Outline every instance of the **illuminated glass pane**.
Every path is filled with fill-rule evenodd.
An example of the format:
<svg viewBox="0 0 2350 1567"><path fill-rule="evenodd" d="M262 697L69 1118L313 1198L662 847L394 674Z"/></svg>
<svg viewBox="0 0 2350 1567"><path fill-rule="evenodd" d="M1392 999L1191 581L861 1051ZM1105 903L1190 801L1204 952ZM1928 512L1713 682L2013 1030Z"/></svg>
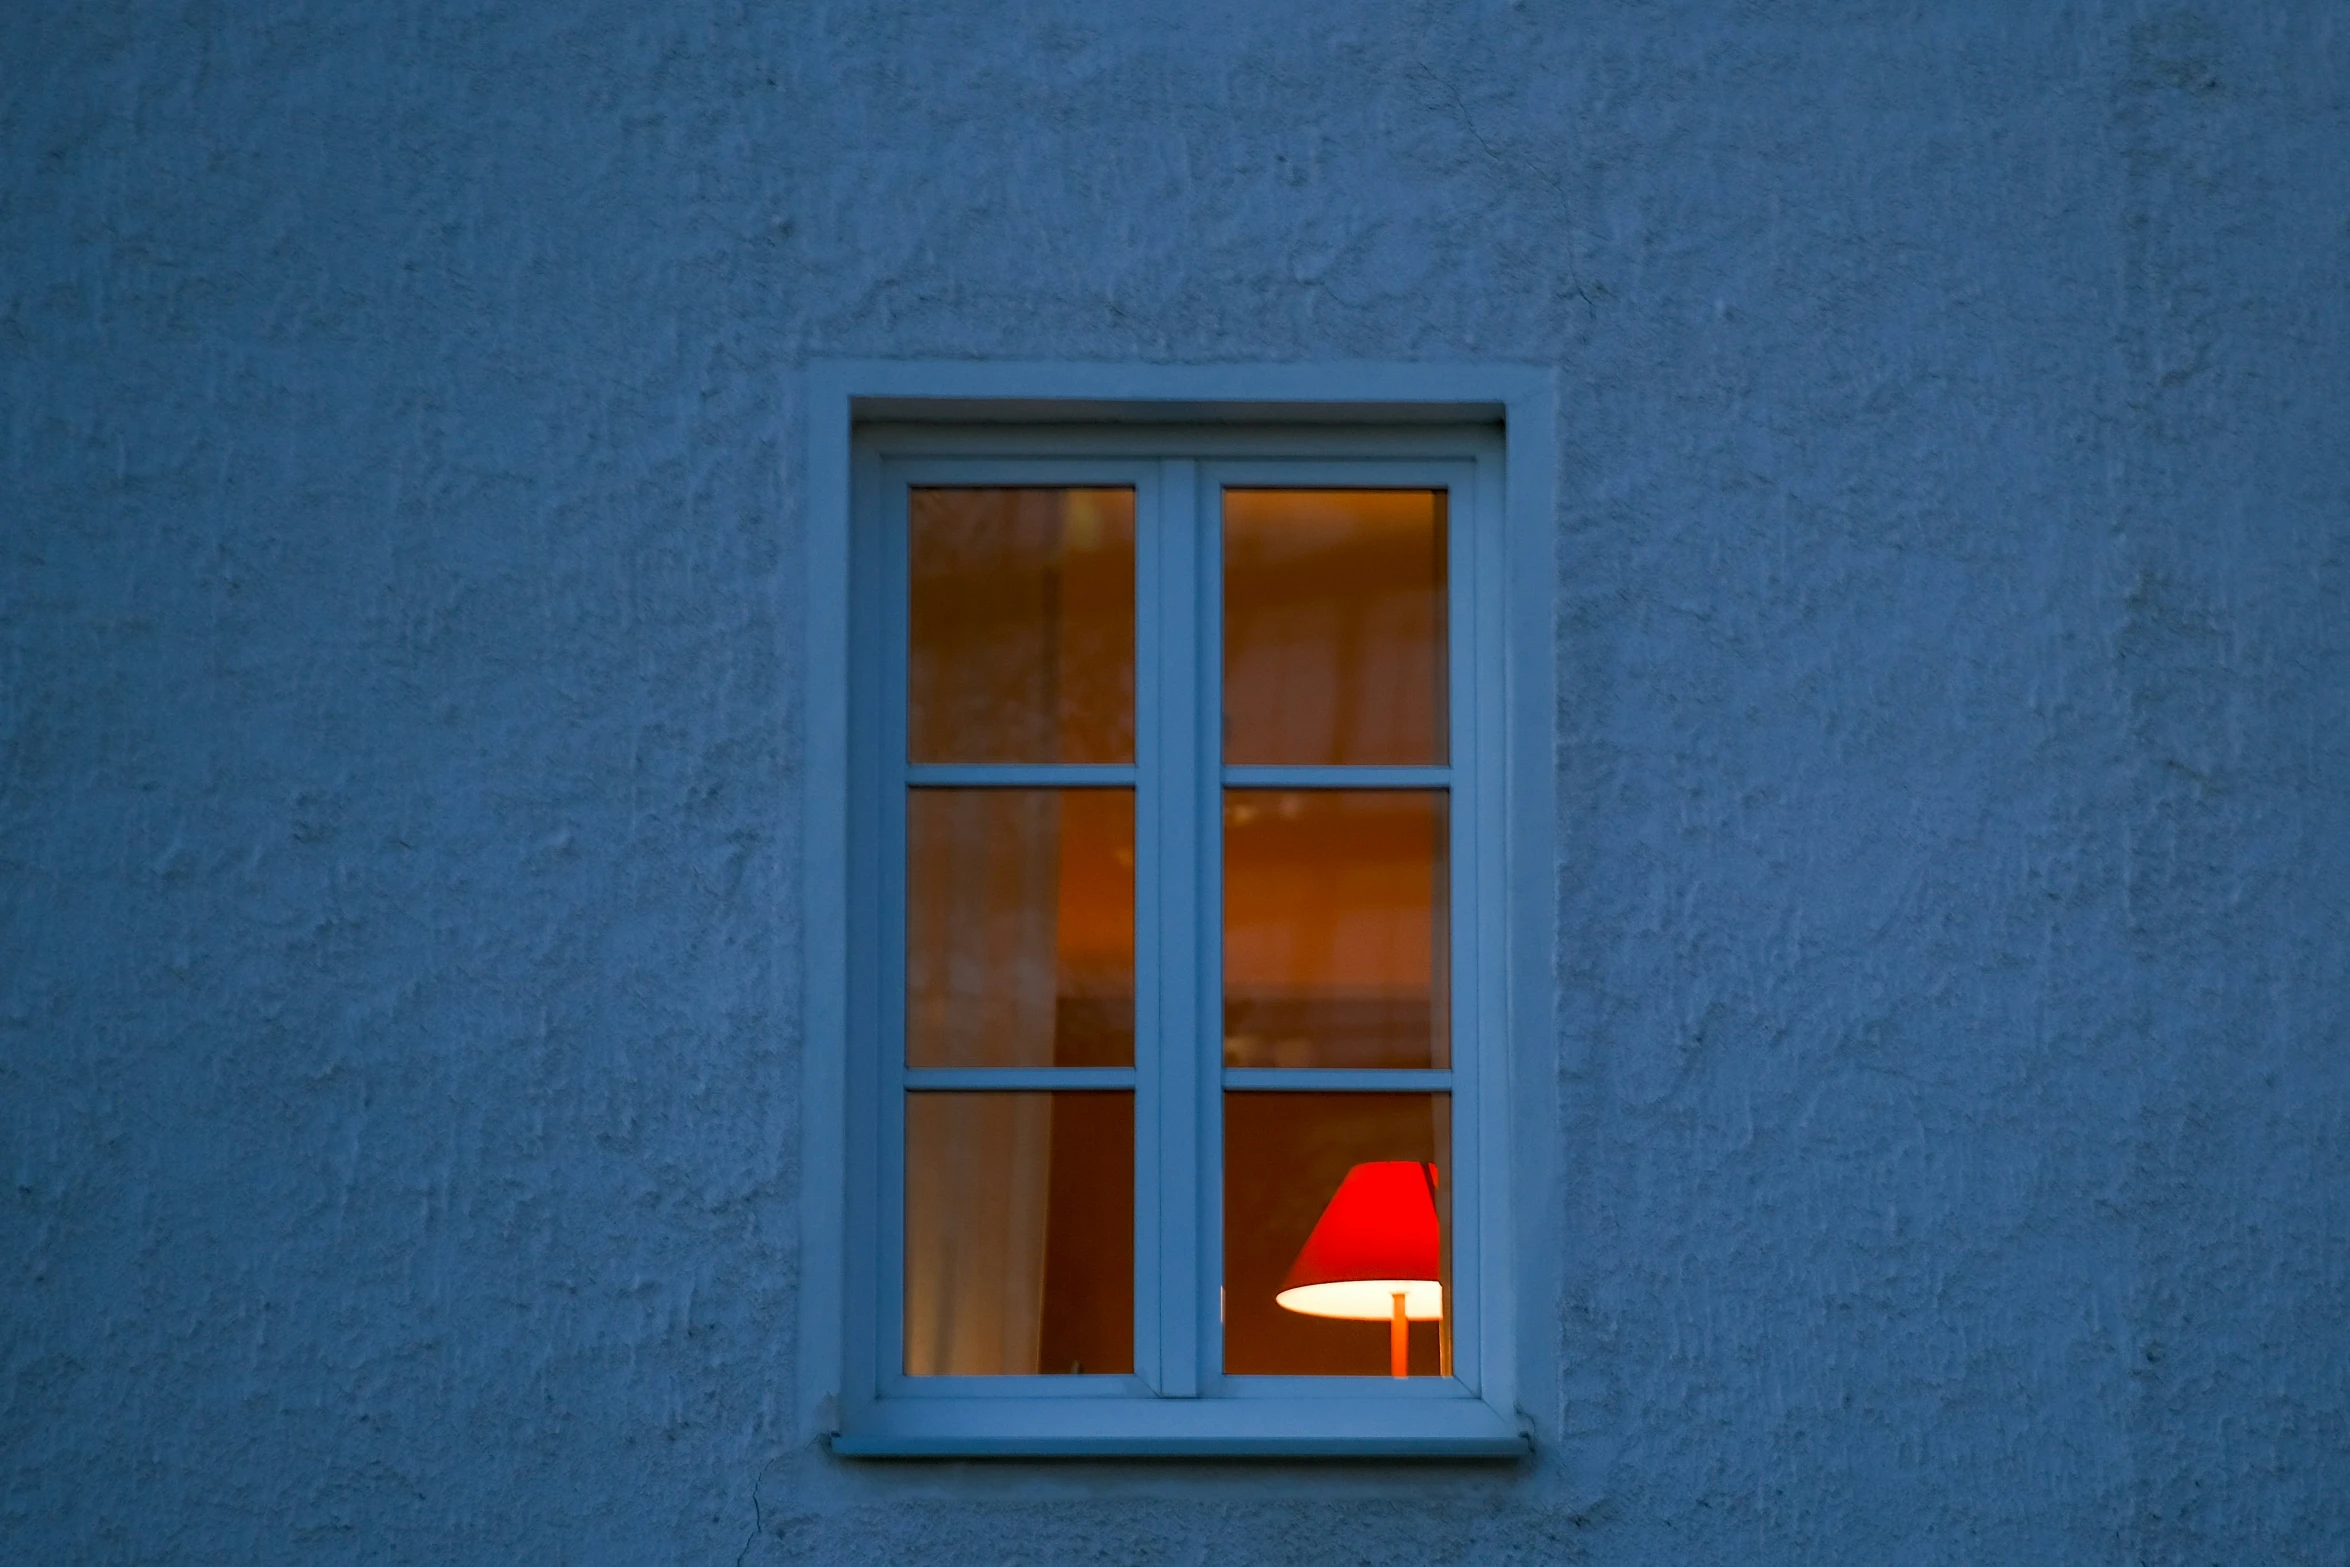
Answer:
<svg viewBox="0 0 2350 1567"><path fill-rule="evenodd" d="M925 487L910 492L909 758L915 762L1127 762L1134 756L1134 492L1130 489Z"/></svg>
<svg viewBox="0 0 2350 1567"><path fill-rule="evenodd" d="M1425 1068L1449 1066L1449 995L1446 796L1438 791L1231 791L1224 797L1224 1056L1234 1067Z"/></svg>
<svg viewBox="0 0 2350 1567"><path fill-rule="evenodd" d="M1392 1295L1405 1294L1408 1375L1448 1374L1450 1368L1451 1192L1450 1095L1413 1093L1351 1094L1227 1092L1224 1096L1224 1370L1233 1374L1378 1376L1391 1374ZM1349 1174L1365 1166L1384 1167L1366 1174L1406 1178L1349 1182ZM1416 1245L1433 1208L1433 1245ZM1427 1171L1425 1187L1410 1178Z"/></svg>
<svg viewBox="0 0 2350 1567"><path fill-rule="evenodd" d="M962 789L925 788L908 791L906 1060L913 1067L1121 1066L1134 1062L1134 798L1131 790Z"/></svg>
<svg viewBox="0 0 2350 1567"><path fill-rule="evenodd" d="M1122 1374L1133 1370L1133 1096L1129 1093L916 1093L907 1094L904 1364L909 1375Z"/></svg>
<svg viewBox="0 0 2350 1567"><path fill-rule="evenodd" d="M1232 764L1402 765L1445 761L1446 494L1428 490L1227 490L1223 492L1223 573L1225 760Z"/></svg>

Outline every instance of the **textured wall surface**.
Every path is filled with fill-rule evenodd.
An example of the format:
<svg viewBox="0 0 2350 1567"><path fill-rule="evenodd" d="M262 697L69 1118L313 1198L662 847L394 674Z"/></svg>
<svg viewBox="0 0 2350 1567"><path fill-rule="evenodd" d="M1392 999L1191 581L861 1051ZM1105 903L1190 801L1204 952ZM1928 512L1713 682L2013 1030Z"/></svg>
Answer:
<svg viewBox="0 0 2350 1567"><path fill-rule="evenodd" d="M928 5L15 0L0 11L0 1555L14 1562L2339 1562L2350 1556L2350 61L2350 13L2331 3ZM1504 359L1559 367L1559 913L1556 1184L1558 1385L1528 1389L1540 1453L1519 1468L845 1465L815 1445L797 1403L799 365L823 355L1155 360Z"/></svg>

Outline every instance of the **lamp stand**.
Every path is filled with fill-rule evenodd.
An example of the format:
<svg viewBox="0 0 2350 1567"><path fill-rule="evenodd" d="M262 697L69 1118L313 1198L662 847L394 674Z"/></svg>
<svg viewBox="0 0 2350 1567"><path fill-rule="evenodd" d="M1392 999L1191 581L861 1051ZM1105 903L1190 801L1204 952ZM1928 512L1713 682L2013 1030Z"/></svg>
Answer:
<svg viewBox="0 0 2350 1567"><path fill-rule="evenodd" d="M1397 1378L1408 1377L1408 1320L1406 1314L1406 1293L1393 1291L1390 1340L1391 1374Z"/></svg>

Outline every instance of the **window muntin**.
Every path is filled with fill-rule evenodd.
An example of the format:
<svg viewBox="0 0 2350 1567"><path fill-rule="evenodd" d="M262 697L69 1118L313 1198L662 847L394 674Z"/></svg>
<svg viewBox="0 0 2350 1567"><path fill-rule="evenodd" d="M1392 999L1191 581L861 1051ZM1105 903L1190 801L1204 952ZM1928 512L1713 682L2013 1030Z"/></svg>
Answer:
<svg viewBox="0 0 2350 1567"><path fill-rule="evenodd" d="M1493 1232L1479 1227L1479 1122L1491 1119L1489 1071L1459 1080L1450 1062L1478 1016L1487 1060L1499 1059L1498 998L1486 963L1476 999L1447 969L1467 930L1492 927L1494 910L1463 896L1500 825L1498 810L1462 811L1463 763L1499 732L1472 724L1473 556L1461 554L1474 515L1499 521L1498 443L1461 442L1472 457L1353 455L1333 460L1028 458L992 431L961 457L900 445L866 469L867 516L883 548L863 551L868 589L858 623L901 637L862 698L856 728L901 710L869 773L885 841L864 863L880 875L879 922L862 925L882 960L858 1036L906 1063L905 916L908 803L916 790L1132 790L1136 829L1134 1066L886 1066L877 1082L871 1214L879 1273L849 1280L851 1362L839 1446L855 1452L1246 1451L1499 1452L1517 1447L1516 1420L1482 1394L1498 1362L1480 1358L1481 1312L1496 1309ZM1101 1370L1085 1358L1036 1371L918 1373L905 1351L907 1100L918 1095L1115 1093L1134 1091L1133 1374ZM912 745L909 545L914 490L988 488L1134 490L1136 576L1133 760L927 761ZM1308 1092L1418 1102L1423 1123L1444 1104L1462 1167L1443 1174L1445 1324L1412 1323L1409 1377L1398 1381L1357 1353L1345 1365L1226 1363L1222 1314L1226 1099L1307 1102ZM1224 791L1237 795L1416 794L1442 842L1407 861L1427 891L1374 897L1371 924L1393 932L1416 919L1424 935L1400 1014L1442 1015L1411 1030L1402 1065L1227 1066L1221 1058ZM1220 754L1224 505L1228 496L1415 491L1421 538L1443 540L1443 555L1421 562L1417 632L1370 636L1395 669L1399 647L1422 665L1422 725L1389 725L1384 750L1350 749L1338 725L1293 760L1240 761ZM855 1351L858 1299L872 1300L879 1355ZM1386 597L1409 602L1412 574L1389 571ZM1306 1007L1343 1015L1349 998L1320 993ZM1427 1344L1445 1340L1456 1362L1450 1377ZM1436 738L1407 747L1393 737L1433 725ZM1361 944L1360 910L1341 921ZM1325 961L1307 980L1346 975ZM1446 439L1392 442L1424 452ZM1347 674L1326 658L1315 679ZM1389 1043L1367 1059L1396 1060Z"/></svg>
<svg viewBox="0 0 2350 1567"><path fill-rule="evenodd" d="M1126 1379L1134 1373L1136 1256L1137 485L912 483L904 491L897 580L903 676L886 707L899 755L900 831L891 837L891 892L902 914L894 1001L901 1063L893 1207L900 1237L890 1294L899 1328L894 1364L909 1385Z"/></svg>
<svg viewBox="0 0 2350 1567"><path fill-rule="evenodd" d="M1424 1090L1449 1078L1449 874L1446 487L1222 486L1214 497L1221 546L1222 1058L1229 1069L1222 1098L1223 1371L1229 1376L1451 1376L1444 1206L1451 1182L1451 1094ZM1429 1174L1394 1211L1351 1212L1357 1172L1409 1164ZM1283 1289L1333 1224L1357 1242L1346 1281ZM1261 1093L1246 1068L1352 1073L1363 1093ZM1365 1237L1413 1223L1432 1212L1435 1245L1407 1258Z"/></svg>

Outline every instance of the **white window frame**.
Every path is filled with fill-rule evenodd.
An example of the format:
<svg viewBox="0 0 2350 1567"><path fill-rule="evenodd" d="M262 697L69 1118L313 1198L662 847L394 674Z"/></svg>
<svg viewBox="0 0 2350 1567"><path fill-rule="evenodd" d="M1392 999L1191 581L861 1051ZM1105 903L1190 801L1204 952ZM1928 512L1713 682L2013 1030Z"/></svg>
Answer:
<svg viewBox="0 0 2350 1567"><path fill-rule="evenodd" d="M1538 1190L1554 1134L1542 1085L1555 1073L1550 968L1553 893L1551 395L1548 373L1516 366L1140 367L866 362L817 365L805 378L807 424L803 874L805 878L800 1389L805 1420L843 1456L1345 1455L1518 1456L1536 1429L1519 1397L1547 1367L1551 1246L1519 1194ZM952 782L966 772L995 783L1137 780L1137 1062L1132 1072L909 1074L902 1068L903 797L909 781ZM1136 1086L1136 1343L1132 1377L905 1377L899 1369L904 1087L986 1077L988 1087ZM1219 796L1228 783L1447 787L1453 836L1454 1067L1446 1073L1232 1071L1215 1048L1220 946ZM903 528L906 489L917 483L1132 484L1137 492L1138 639L1160 656L1137 661L1137 757L1133 768L911 769L903 762L902 727L870 716L902 713L905 659ZM1453 1377L1226 1377L1220 1370L1220 1098L1226 1088L1446 1091L1453 1095ZM1215 709L1219 494L1224 484L1440 486L1450 491L1451 761L1441 769L1218 768L1212 736L1185 731Z"/></svg>

